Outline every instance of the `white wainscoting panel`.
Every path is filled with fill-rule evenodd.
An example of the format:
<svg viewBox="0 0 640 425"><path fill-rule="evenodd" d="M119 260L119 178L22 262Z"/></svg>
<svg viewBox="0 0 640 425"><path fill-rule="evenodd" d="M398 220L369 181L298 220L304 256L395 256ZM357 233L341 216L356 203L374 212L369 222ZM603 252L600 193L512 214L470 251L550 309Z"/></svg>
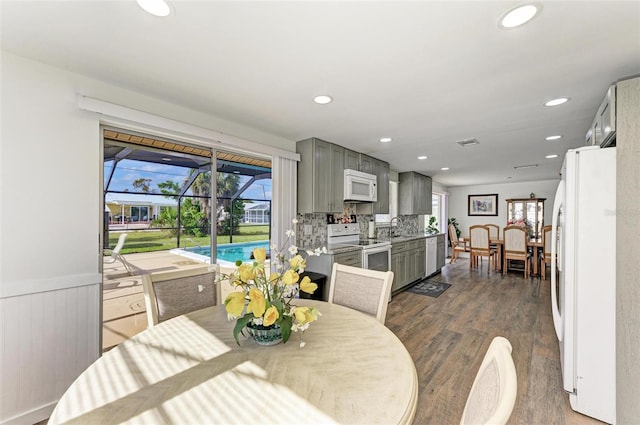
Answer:
<svg viewBox="0 0 640 425"><path fill-rule="evenodd" d="M0 299L0 424L33 423L47 418L58 400L70 385L100 354L99 340L100 324L100 284L93 284L51 291L10 297Z"/></svg>

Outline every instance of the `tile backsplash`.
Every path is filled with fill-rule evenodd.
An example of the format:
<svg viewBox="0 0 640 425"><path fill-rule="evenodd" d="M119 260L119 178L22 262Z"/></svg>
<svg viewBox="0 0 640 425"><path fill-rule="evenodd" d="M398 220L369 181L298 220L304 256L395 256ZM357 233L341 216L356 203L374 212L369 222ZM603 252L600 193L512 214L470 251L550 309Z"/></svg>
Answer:
<svg viewBox="0 0 640 425"><path fill-rule="evenodd" d="M297 214L298 223L296 226L296 243L299 248L311 249L326 245L327 241L327 214L323 213L313 213L309 214ZM335 221L339 222L342 220L350 220L354 214L360 229L360 237L364 239L368 238L369 223L374 220L374 216L370 214L356 214L354 204L345 204L345 211L341 214L333 214ZM409 215L407 216L399 216L402 234L411 234L420 233L418 215ZM376 227L376 238L387 238L389 230L387 225ZM305 233L305 225L310 232Z"/></svg>
<svg viewBox="0 0 640 425"><path fill-rule="evenodd" d="M314 213L310 214L297 214L298 223L296 226L296 242L299 248L314 248L326 245L327 241L327 214L323 213ZM374 219L373 215L355 215L356 221L360 226L360 238L366 238L368 233L369 221ZM351 214L345 215L333 214L335 219L337 220L348 217L351 222ZM310 233L304 233L305 227L311 226Z"/></svg>

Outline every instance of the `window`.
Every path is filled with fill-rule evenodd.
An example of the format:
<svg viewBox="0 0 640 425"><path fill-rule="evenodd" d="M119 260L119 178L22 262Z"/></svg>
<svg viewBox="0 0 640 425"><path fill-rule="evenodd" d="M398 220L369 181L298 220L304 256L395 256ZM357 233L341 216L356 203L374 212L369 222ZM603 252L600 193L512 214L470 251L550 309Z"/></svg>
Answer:
<svg viewBox="0 0 640 425"><path fill-rule="evenodd" d="M104 200L105 204L104 235L105 247L114 246L121 231L130 233L124 253L159 251L190 246L204 247L213 245L214 237L217 245L236 242L268 241L270 237L271 203L271 164L269 160L217 150L212 161L212 150L108 129L104 129ZM212 169L216 171L217 198L212 198ZM209 255L215 260L215 251L211 250Z"/></svg>
<svg viewBox="0 0 640 425"><path fill-rule="evenodd" d="M445 194L441 193L434 192L432 195L432 214L425 217L425 232L430 226L429 224L432 217L435 217L435 223L432 225L438 228L439 233L446 232L447 223L445 207Z"/></svg>

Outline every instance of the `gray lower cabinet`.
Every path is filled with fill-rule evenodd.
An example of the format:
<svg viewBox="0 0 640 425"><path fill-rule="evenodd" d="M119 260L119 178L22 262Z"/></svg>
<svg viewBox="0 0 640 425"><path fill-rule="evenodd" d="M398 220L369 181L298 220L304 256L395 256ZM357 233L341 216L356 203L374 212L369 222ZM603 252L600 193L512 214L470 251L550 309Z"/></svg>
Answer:
<svg viewBox="0 0 640 425"><path fill-rule="evenodd" d="M407 284L406 275L406 254L403 252L394 252L395 243L392 248L391 261L391 269L394 274L394 277L392 285L392 292L397 290L401 288Z"/></svg>
<svg viewBox="0 0 640 425"><path fill-rule="evenodd" d="M356 250L333 254L323 254L319 256L309 256L306 261L307 263L306 271L320 273L327 276L326 284L323 289L322 300L327 301L328 299L333 262L354 267L362 267L362 251L358 249Z"/></svg>
<svg viewBox="0 0 640 425"><path fill-rule="evenodd" d="M362 267L362 254L360 250L356 251L352 251L344 253L336 254L333 255L333 263L337 263L350 266L357 267Z"/></svg>
<svg viewBox="0 0 640 425"><path fill-rule="evenodd" d="M331 213L343 211L344 186L344 162L345 148L316 138L312 138L297 142L295 151L300 154L301 159L297 171L298 185L297 199L298 207L298 213L305 213L324 212Z"/></svg>
<svg viewBox="0 0 640 425"><path fill-rule="evenodd" d="M392 292L399 290L415 281L424 278L426 271L426 247L425 240L422 238L403 242L395 242L392 244L391 259L391 269L394 273L394 280L392 286Z"/></svg>
<svg viewBox="0 0 640 425"><path fill-rule="evenodd" d="M441 234L437 236L437 270L441 270L445 265L446 252L445 245L445 234Z"/></svg>

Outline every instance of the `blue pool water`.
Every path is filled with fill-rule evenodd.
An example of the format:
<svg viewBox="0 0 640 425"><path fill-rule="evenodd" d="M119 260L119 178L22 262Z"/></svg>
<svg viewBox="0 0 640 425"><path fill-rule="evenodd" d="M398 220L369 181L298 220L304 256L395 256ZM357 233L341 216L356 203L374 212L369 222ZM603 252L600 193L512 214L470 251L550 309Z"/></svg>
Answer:
<svg viewBox="0 0 640 425"><path fill-rule="evenodd" d="M249 261L254 248L264 247L269 251L269 241L260 241L256 242L235 243L220 245L217 246L217 259L234 263L236 260ZM187 251L210 258L211 251L210 246L201 246L199 247L190 247L186 248Z"/></svg>

